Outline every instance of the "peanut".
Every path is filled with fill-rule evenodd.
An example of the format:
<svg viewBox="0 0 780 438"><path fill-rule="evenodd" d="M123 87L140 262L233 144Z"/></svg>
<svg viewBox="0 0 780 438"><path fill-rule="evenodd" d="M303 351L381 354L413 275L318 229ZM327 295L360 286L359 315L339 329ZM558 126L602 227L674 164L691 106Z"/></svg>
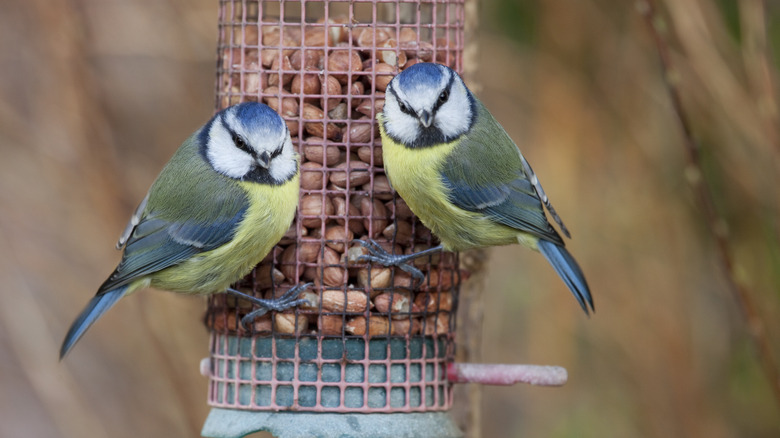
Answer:
<svg viewBox="0 0 780 438"><path fill-rule="evenodd" d="M345 292L341 290L324 290L320 300L323 311L336 312L359 313L365 312L369 305L368 297L364 292L357 290L349 290Z"/></svg>
<svg viewBox="0 0 780 438"><path fill-rule="evenodd" d="M391 320L391 331L393 335L402 336L407 335L414 335L420 333L421 327L420 318L405 318L403 319L397 319Z"/></svg>
<svg viewBox="0 0 780 438"><path fill-rule="evenodd" d="M429 335L440 334L444 334L449 332L449 324L450 314L447 312L442 312L437 314L431 315L425 318L424 330L424 334Z"/></svg>
<svg viewBox="0 0 780 438"><path fill-rule="evenodd" d="M343 100L340 96L342 93L342 87L338 79L331 75L324 76L320 75L319 79L323 96L320 101L320 104L324 111L329 112L333 110ZM329 96L326 99L325 95Z"/></svg>
<svg viewBox="0 0 780 438"><path fill-rule="evenodd" d="M274 58L271 68L271 70L279 72L283 70L289 71L293 69L291 63L289 56L284 56L280 64L279 58ZM268 86L280 86L279 73L270 73L268 79ZM292 74L288 73L283 73L282 78L281 85L285 86L291 82L292 78Z"/></svg>
<svg viewBox="0 0 780 438"><path fill-rule="evenodd" d="M333 145L325 146L323 138L313 137L309 137L303 147L304 158L309 161L325 165L326 166L333 166L342 160L342 153L339 148Z"/></svg>
<svg viewBox="0 0 780 438"><path fill-rule="evenodd" d="M365 120L365 123L361 123L353 122L349 128L346 137L347 141L354 145L356 143L367 143L371 141L371 135L373 130L373 126L368 119L368 117L361 117L360 121ZM365 162L362 158L360 159Z"/></svg>
<svg viewBox="0 0 780 438"><path fill-rule="evenodd" d="M392 79L396 71L396 67L387 63L381 62L374 66L375 77L374 82L375 89L378 91L385 91L389 83Z"/></svg>
<svg viewBox="0 0 780 438"><path fill-rule="evenodd" d="M393 240L396 242L407 244L410 243L411 235L411 226L408 222L401 220L395 222L390 224L382 231L382 235L389 240L395 239Z"/></svg>
<svg viewBox="0 0 780 438"><path fill-rule="evenodd" d="M387 225L387 211L382 203L379 199L374 199L373 201L367 197L360 198L360 207L361 215L366 217L363 221L363 225L369 231L371 239L378 236Z"/></svg>
<svg viewBox="0 0 780 438"><path fill-rule="evenodd" d="M432 312L443 311L451 311L453 303L452 298L452 294L449 292L438 292L440 293L432 292L430 293L422 292L417 294L414 300L414 305L422 311Z"/></svg>
<svg viewBox="0 0 780 438"><path fill-rule="evenodd" d="M371 159L373 155L373 161L374 166L379 167L383 166L382 149L377 145L372 146L362 146L358 148L357 153L361 161L368 163L371 163Z"/></svg>
<svg viewBox="0 0 780 438"><path fill-rule="evenodd" d="M285 275L277 268L269 264L260 266L256 270L256 280L257 287L262 289L271 287L276 284L280 284L285 278Z"/></svg>
<svg viewBox="0 0 780 438"><path fill-rule="evenodd" d="M360 268L357 272L357 283L359 287L370 287L372 296L377 294L381 291L376 291L376 289L384 289L390 286L391 282L392 272L390 268L373 267L369 273L369 268Z"/></svg>
<svg viewBox="0 0 780 438"><path fill-rule="evenodd" d="M274 328L275 331L282 334L292 334L305 332L308 327L308 318L304 315L297 315L293 313L284 312L286 313L277 313L273 316Z"/></svg>
<svg viewBox="0 0 780 438"><path fill-rule="evenodd" d="M336 251L331 248L326 246L323 250L323 253L321 267L318 267L318 277L321 278L324 285L336 287L341 286L347 281L347 273L345 268L340 263L340 256Z"/></svg>
<svg viewBox="0 0 780 438"><path fill-rule="evenodd" d="M301 223L304 227L311 228L316 228L320 227L322 223L322 218L318 216L328 216L333 215L334 211L333 203L331 202L330 198L320 194L309 194L301 197L300 204L300 214L303 216L316 216L314 217L305 217L301 219Z"/></svg>
<svg viewBox="0 0 780 438"><path fill-rule="evenodd" d="M395 291L391 292L387 292L377 295L373 300L375 306L378 312L400 314L402 315L389 315L394 318L408 318L410 312L419 312L419 310L415 304L411 301L411 292L405 291Z"/></svg>
<svg viewBox="0 0 780 438"><path fill-rule="evenodd" d="M324 123L325 114L320 108L308 103L304 103L302 110L302 117L304 120L304 128L306 132L314 136L322 138L324 137L333 140L338 140L341 136L341 131L334 123ZM296 82L294 78L292 82Z"/></svg>
<svg viewBox="0 0 780 438"><path fill-rule="evenodd" d="M374 197L381 200L386 201L392 200L393 196L393 192L390 185L388 178L384 175L374 175L373 189ZM363 190L370 191L371 187L367 184Z"/></svg>
<svg viewBox="0 0 780 438"><path fill-rule="evenodd" d="M339 336L343 334L343 317L340 315L319 315L318 322L318 328L320 332L324 335L337 335Z"/></svg>
<svg viewBox="0 0 780 438"><path fill-rule="evenodd" d="M301 164L301 174L300 181L301 189L306 190L323 190L323 185L324 177L321 164L311 161L309 162L305 162Z"/></svg>
<svg viewBox="0 0 780 438"><path fill-rule="evenodd" d="M363 161L357 160L353 160L348 163L344 162L337 165L336 168L346 170L332 172L330 176L330 182L336 186L343 188L347 188L347 174L349 178L350 187L353 188L364 184L370 180L369 165Z"/></svg>
<svg viewBox="0 0 780 438"><path fill-rule="evenodd" d="M361 220L354 217L361 215L359 209L351 204L347 203L343 197L338 196L334 196L332 200L335 209L334 216L343 216L336 219L336 223L343 226L346 221L343 217L349 215L350 219L348 220L348 228L355 234L362 234L365 229Z"/></svg>
<svg viewBox="0 0 780 438"><path fill-rule="evenodd" d="M365 316L358 316L348 320L345 328L345 332L355 335L383 336L390 334L390 324L388 318L380 316L376 316L372 315L368 321Z"/></svg>
<svg viewBox="0 0 780 438"><path fill-rule="evenodd" d="M349 73L359 72L362 71L362 62L359 55L356 51L342 50L333 50L328 55L326 66L327 70L344 86L348 83Z"/></svg>
<svg viewBox="0 0 780 438"><path fill-rule="evenodd" d="M343 225L334 225L327 228L325 232L326 245L331 248L340 253L343 253L345 249L345 242L348 243L352 241L354 237L353 231L347 229L346 231Z"/></svg>
<svg viewBox="0 0 780 438"><path fill-rule="evenodd" d="M302 70L307 71L314 71L322 69L322 60L324 55L324 51L320 50L302 49L294 51L289 58L292 69L300 71Z"/></svg>

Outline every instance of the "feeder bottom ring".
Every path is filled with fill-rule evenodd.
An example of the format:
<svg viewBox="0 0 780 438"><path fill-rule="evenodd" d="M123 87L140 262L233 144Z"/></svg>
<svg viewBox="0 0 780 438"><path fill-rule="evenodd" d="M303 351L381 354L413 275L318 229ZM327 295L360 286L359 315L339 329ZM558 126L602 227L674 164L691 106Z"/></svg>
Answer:
<svg viewBox="0 0 780 438"><path fill-rule="evenodd" d="M328 438L428 438L435 436L439 438L460 438L464 436L446 412L400 413L351 414L296 412L265 412L212 408L201 433L204 438L239 438L257 432L266 431L278 438L295 438L299 437Z"/></svg>

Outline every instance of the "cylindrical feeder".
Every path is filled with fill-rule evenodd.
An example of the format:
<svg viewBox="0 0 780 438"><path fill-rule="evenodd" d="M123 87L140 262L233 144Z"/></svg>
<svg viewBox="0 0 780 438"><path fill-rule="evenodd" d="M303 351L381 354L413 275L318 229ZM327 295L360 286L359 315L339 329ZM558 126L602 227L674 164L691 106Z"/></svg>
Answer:
<svg viewBox="0 0 780 438"><path fill-rule="evenodd" d="M354 0L350 1L220 0L216 93L218 110L245 101L265 102L285 119L301 159L300 206L290 231L260 265L236 287L246 293L265 298L276 297L300 283L314 283L302 296L313 304L280 313L270 312L245 330L240 319L253 310L250 304L222 293L210 298L205 322L211 331L210 357L203 367L209 378L209 402L213 409L202 431L205 437L236 437L264 429L279 437L308 436L392 437L462 436L445 412L452 406L451 380L453 374L455 317L461 278L457 254L437 253L414 261L426 277L420 284L406 272L358 260L367 250L355 240L373 239L393 254L410 254L438 244L391 188L383 169L376 114L382 110L384 92L391 77L417 62L440 62L461 72L464 43L464 0L414 1Z"/></svg>

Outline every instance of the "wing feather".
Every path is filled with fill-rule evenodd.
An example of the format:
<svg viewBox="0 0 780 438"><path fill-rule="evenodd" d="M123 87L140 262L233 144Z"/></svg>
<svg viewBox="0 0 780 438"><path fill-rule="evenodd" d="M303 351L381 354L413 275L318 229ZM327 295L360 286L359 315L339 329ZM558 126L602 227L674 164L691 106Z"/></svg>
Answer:
<svg viewBox="0 0 780 438"><path fill-rule="evenodd" d="M99 289L99 294L124 285L138 278L171 267L200 253L212 250L231 241L248 208L248 199L246 193L228 178L213 171L199 153L196 131L177 151L158 177L147 195L136 210L117 244L124 245L123 258L113 273Z"/></svg>
<svg viewBox="0 0 780 438"><path fill-rule="evenodd" d="M563 244L562 238L547 220L543 205L548 205L548 209L565 231L562 223L550 205L535 175L509 136L481 104L477 106L479 119L470 132L457 139L459 143L445 163L441 170L442 181L449 191L450 201L463 210L481 213L493 221L552 242Z"/></svg>
<svg viewBox="0 0 780 438"><path fill-rule="evenodd" d="M101 286L100 291L106 291L125 285L135 279L175 265L199 253L215 249L231 241L239 224L245 215L246 205L230 217L223 217L211 223L172 222L156 217L154 213L144 216L127 242L122 260L107 281Z"/></svg>
<svg viewBox="0 0 780 438"><path fill-rule="evenodd" d="M120 249L126 244L128 239L140 221L141 216L146 207L149 197L148 193L137 207L119 238L116 244L116 249Z"/></svg>
<svg viewBox="0 0 780 438"><path fill-rule="evenodd" d="M521 189L529 182L520 180L516 182L503 183L487 186L474 186L463 180L455 181L449 178L445 169L442 175L443 182L449 190L450 200L453 204L464 210L483 213L489 218L496 222L556 243L562 243L562 239L550 225L544 213L541 201L534 191L529 193Z"/></svg>

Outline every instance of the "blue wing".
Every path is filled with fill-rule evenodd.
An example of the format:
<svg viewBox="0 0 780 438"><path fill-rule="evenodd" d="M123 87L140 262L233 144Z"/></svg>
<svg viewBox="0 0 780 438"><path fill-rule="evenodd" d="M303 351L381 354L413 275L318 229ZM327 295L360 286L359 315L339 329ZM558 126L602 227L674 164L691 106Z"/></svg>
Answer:
<svg viewBox="0 0 780 438"><path fill-rule="evenodd" d="M181 221L175 222L163 219L153 212L144 215L133 231L126 244L123 258L114 272L101 287L99 293L123 286L135 279L175 265L199 253L209 251L224 245L233 239L237 227L245 215L248 206L244 203L239 209L227 208L229 214L218 217L209 222L195 221Z"/></svg>
<svg viewBox="0 0 780 438"><path fill-rule="evenodd" d="M452 167L446 166L442 173L442 180L445 186L449 191L450 201L458 207L468 211L483 213L489 218L496 222L556 243L563 244L562 239L548 221L544 213L542 202L532 184L521 172L517 172L515 179L477 185L470 181L467 174L460 176L453 175L451 171Z"/></svg>
<svg viewBox="0 0 780 438"><path fill-rule="evenodd" d="M533 171L509 136L482 104L477 101L477 120L470 131L458 139L458 143L442 166L440 173L443 183L449 190L450 201L462 209L483 214L491 220L543 239L563 245L562 239L548 221L542 205L548 205L548 209L567 235L565 228L553 210Z"/></svg>
<svg viewBox="0 0 780 438"><path fill-rule="evenodd" d="M566 284L586 313L593 308L593 300L583 273L571 254L565 249L563 240L547 219L544 209L546 205L549 213L567 237L568 232L549 201L532 169L503 129L480 103L478 113L481 123L476 123L470 132L459 139L455 148L440 170L442 182L449 191L449 199L455 206L468 211L479 213L491 220L539 238L537 247Z"/></svg>

